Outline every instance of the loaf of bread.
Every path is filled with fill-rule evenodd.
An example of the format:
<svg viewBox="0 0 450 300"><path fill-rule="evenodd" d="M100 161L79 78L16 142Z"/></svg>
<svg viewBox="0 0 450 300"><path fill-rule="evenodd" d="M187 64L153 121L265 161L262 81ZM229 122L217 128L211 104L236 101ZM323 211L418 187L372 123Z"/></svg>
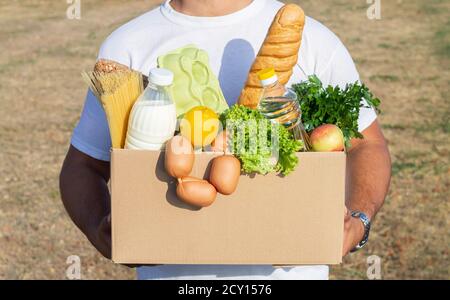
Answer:
<svg viewBox="0 0 450 300"><path fill-rule="evenodd" d="M239 98L239 104L252 108L256 108L260 99L262 92L262 88L256 72L263 69L273 67L277 73L280 83L285 84L288 82L293 72L293 68L296 64L298 60L298 54L301 43L305 17L303 10L297 4L287 4L282 7L276 15L270 27L266 37L251 68L245 85Z"/></svg>

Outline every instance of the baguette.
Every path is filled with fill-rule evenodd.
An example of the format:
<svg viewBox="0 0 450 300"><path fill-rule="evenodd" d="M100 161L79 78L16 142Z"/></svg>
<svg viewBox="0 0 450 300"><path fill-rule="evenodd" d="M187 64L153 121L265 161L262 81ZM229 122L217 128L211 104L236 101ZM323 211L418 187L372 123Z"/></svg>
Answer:
<svg viewBox="0 0 450 300"><path fill-rule="evenodd" d="M302 36L305 20L305 16L303 11L297 4L287 4L282 7L276 15L270 27L266 37L251 68L245 85L238 100L239 104L252 108L256 108L259 102L262 92L262 88L256 72L266 68L273 67L277 73L279 81L283 85L288 82L293 72L293 68L296 64L298 60L298 54L301 44Z"/></svg>

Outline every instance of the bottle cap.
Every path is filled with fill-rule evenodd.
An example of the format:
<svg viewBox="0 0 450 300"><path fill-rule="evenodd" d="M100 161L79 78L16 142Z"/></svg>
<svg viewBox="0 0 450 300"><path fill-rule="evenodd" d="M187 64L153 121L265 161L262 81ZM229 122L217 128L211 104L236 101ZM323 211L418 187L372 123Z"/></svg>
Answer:
<svg viewBox="0 0 450 300"><path fill-rule="evenodd" d="M274 69L275 68L267 68L262 70L257 73L258 77L261 82L262 85L265 86L275 83L277 80L278 82L278 78Z"/></svg>
<svg viewBox="0 0 450 300"><path fill-rule="evenodd" d="M149 81L154 84L157 85L162 86L166 86L171 85L173 81L174 75L170 70L162 68L154 68L150 70L149 77Z"/></svg>

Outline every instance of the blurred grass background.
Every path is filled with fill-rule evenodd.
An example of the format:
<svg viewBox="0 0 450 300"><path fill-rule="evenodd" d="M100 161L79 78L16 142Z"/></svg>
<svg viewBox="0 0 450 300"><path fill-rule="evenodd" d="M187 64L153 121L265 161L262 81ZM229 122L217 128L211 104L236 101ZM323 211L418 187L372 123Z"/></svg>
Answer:
<svg viewBox="0 0 450 300"><path fill-rule="evenodd" d="M80 115L86 89L79 72L91 69L95 61L98 48L107 35L120 25L154 7L159 1L82 0L81 20L67 20L66 15L67 1L33 0L10 1L0 0L0 246L0 279L65 279L66 260L69 255L80 255L82 263L82 276L86 279L129 279L135 277L133 270L113 264L99 255L69 220L60 201L58 185L58 175L69 141L72 130ZM331 268L331 279L366 279L367 256L377 255L381 258L382 278L387 279L449 279L448 253L449 249L449 191L450 107L449 103L450 59L450 2L443 0L382 0L381 20L369 21L366 15L368 4L363 0L320 0L290 1L299 3L309 15L319 20L336 32L352 53L363 81L382 99L382 112L380 119L390 146L393 162L393 177L390 193L374 224L370 242L364 250L346 257L343 265Z"/></svg>

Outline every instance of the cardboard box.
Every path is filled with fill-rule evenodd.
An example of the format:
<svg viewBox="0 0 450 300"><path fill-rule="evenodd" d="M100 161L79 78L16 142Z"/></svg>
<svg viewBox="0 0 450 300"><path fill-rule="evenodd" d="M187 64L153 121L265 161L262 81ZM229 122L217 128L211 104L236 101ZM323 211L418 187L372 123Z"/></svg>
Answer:
<svg viewBox="0 0 450 300"><path fill-rule="evenodd" d="M111 176L112 211L112 256L115 263L142 264L265 264L282 265L339 264L342 258L343 228L345 193L345 171L346 157L344 153L298 153L299 163L296 171L285 177L270 175L241 176L237 191L231 196L218 195L216 202L208 208L196 209L181 202L175 195L176 181L164 172L164 152L113 149L112 153ZM210 160L217 154L197 153L194 169L191 175L206 178Z"/></svg>

